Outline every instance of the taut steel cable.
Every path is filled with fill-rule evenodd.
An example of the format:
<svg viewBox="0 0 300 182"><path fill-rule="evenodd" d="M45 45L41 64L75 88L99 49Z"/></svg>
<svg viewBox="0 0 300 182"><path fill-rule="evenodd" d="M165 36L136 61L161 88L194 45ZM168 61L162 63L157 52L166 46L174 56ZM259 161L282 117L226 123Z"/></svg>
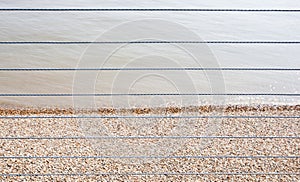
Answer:
<svg viewBox="0 0 300 182"><path fill-rule="evenodd" d="M25 45L37 44L54 45L69 45L90 44L272 44L276 45L289 44L300 44L300 41L296 41L288 40L290 41L270 40L246 40L229 41L225 40L225 41L220 40L212 41L205 41L185 40L173 40L171 41L2 41L1 40L0 45L18 45L16 44Z"/></svg>
<svg viewBox="0 0 300 182"><path fill-rule="evenodd" d="M284 12L289 12L293 13L300 12L300 9L223 9L217 8L219 9L195 8L0 8L0 11L47 11L96 11L100 11L98 12L105 11L143 11L141 12L150 11L174 11L178 12L182 11L199 12L277 12L275 13Z"/></svg>

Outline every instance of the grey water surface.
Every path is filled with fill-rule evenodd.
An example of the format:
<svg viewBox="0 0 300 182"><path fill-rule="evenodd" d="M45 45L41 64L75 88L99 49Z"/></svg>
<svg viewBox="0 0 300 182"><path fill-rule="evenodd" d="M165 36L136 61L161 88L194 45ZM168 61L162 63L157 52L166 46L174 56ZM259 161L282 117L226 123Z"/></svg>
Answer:
<svg viewBox="0 0 300 182"><path fill-rule="evenodd" d="M105 41L174 40L190 40L194 39L208 41L300 41L300 13L276 12L152 12L123 11L89 12L14 12L0 11L0 41ZM159 68L163 67L182 68L190 67L249 68L300 68L300 44L210 44L206 45L192 44L124 44L116 45L78 44L66 45L44 44L8 45L0 44L0 68ZM297 94L300 90L300 71L171 71L161 70L109 71L0 71L0 94L9 94L40 93L44 94L59 93L103 93L114 94L123 93L127 94L138 93L220 93L288 93ZM193 105L214 103L221 104L299 104L299 97L275 96L228 96L224 97L202 96L152 96L124 96L82 97L40 97L0 97L0 104L4 106L58 107L83 107L92 105L98 107L131 107L148 106L153 107L171 105ZM115 0L66 0L62 1L46 0L42 1L32 0L16 1L0 0L0 8L230 8L253 9L300 9L300 1L288 0L254 0L250 1L234 0L229 1L215 0L206 1L158 0L153 1Z"/></svg>

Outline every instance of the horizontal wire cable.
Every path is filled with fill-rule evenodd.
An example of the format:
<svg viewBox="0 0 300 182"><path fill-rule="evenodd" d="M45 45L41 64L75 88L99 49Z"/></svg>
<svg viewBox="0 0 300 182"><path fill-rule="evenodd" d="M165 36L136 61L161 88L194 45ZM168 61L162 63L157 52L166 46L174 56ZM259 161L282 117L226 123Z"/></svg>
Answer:
<svg viewBox="0 0 300 182"><path fill-rule="evenodd" d="M60 44L64 45L69 44L67 45L80 44L300 44L300 41L194 41L184 40L182 41L1 41L0 44L4 45L5 44L9 45L18 44L24 45L29 44Z"/></svg>
<svg viewBox="0 0 300 182"><path fill-rule="evenodd" d="M219 8L215 9L201 8L1 8L0 11L177 11L206 12L300 12L300 9L221 9Z"/></svg>
<svg viewBox="0 0 300 182"><path fill-rule="evenodd" d="M0 68L0 71L143 71L154 70L161 71L159 70L166 71L181 71L179 70L188 71L238 71L300 71L300 68L235 68L231 67L217 68L203 68L195 67L179 68L162 67L158 68Z"/></svg>
<svg viewBox="0 0 300 182"><path fill-rule="evenodd" d="M241 116L219 115L206 116L202 115L196 116L171 116L173 115L165 116L158 116L154 115L146 116L137 116L123 115L113 116L109 115L101 116L86 116L82 115L80 116L0 116L0 119L116 119L120 118L125 119L135 119L133 118L142 119L191 119L195 119L216 118L226 118L231 119L229 118L238 119L247 119L251 118L270 119L276 119L274 118L281 119L299 119L300 117L300 116L274 116L276 115L268 116L256 116L258 115Z"/></svg>
<svg viewBox="0 0 300 182"><path fill-rule="evenodd" d="M300 41L110 41L102 42L80 41L61 42L59 41L30 41L14 42L0 42L1 45L22 44L59 44L63 45L68 44L152 44L300 44ZM162 138L175 139L213 138L228 139L232 138L243 139L299 139L300 136L66 136L62 137L0 137L0 140L23 140L27 139L34 140L72 139L158 139ZM0 71L94 71L101 70L105 71L138 70L193 70L247 71L300 71L300 68L0 68ZM248 159L274 158L279 159L298 159L300 156L0 156L0 159L87 159L94 159L119 158L123 159L130 158L185 158L208 159L214 158L221 159L227 158ZM272 173L248 172L190 172L184 173L160 172L158 173L48 173L44 174L40 173L26 174L0 174L0 176L5 177L10 176L14 177L21 176L81 176L114 175L201 175L300 175L300 173L276 172ZM45 8L47 9L21 8L10 8L8 9L0 8L0 11L187 11L210 12L296 12L300 12L298 9L210 9L125 9L65 9L66 8L55 9ZM1 116L0 119L29 118L225 118L300 118L300 116L194 116L186 117L182 116L108 116L49 116ZM0 96L14 96L18 97L27 96L110 96L149 96L154 95L177 96L205 95L209 96L213 95L236 96L300 96L300 94L273 94L269 93L241 94L207 94L202 94L0 94Z"/></svg>
<svg viewBox="0 0 300 182"><path fill-rule="evenodd" d="M40 176L44 177L51 176L94 176L113 175L117 175L126 176L124 175L131 176L150 176L157 175L155 176L174 175L224 175L300 175L300 173L280 172L265 172L267 173L261 172L185 172L187 173L181 172L167 172L151 173L153 172L145 173L132 173L128 172L130 173L16 173L0 174L0 176L5 177L13 177L24 176L31 177Z"/></svg>
<svg viewBox="0 0 300 182"><path fill-rule="evenodd" d="M300 136L55 136L50 137L44 136L46 137L40 137L27 136L23 137L0 137L0 140L64 140L91 139L300 139Z"/></svg>
<svg viewBox="0 0 300 182"><path fill-rule="evenodd" d="M300 156L240 156L229 155L225 156L0 156L0 159L176 159L180 158L187 159L225 159L229 158L236 159L268 159L272 158L277 159L296 159L300 158Z"/></svg>
<svg viewBox="0 0 300 182"><path fill-rule="evenodd" d="M116 96L290 96L299 97L300 95L300 94L288 93L260 93L148 93L150 94L144 93L131 93L133 94L128 93L128 94L124 93L108 94L110 93L96 94L87 93L85 94L74 94L56 93L40 94L34 93L18 94L2 93L1 95L0 93L0 97L102 97L111 96L109 97Z"/></svg>

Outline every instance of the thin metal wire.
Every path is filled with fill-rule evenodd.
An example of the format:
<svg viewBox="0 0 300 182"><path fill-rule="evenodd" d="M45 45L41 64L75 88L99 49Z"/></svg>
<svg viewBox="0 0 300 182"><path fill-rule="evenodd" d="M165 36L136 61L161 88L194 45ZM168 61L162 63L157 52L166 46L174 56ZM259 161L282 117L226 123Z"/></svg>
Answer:
<svg viewBox="0 0 300 182"><path fill-rule="evenodd" d="M207 12L300 12L300 10L298 9L220 9L196 8L145 8L1 8L0 11L178 11Z"/></svg>
<svg viewBox="0 0 300 182"><path fill-rule="evenodd" d="M300 156L279 156L281 155L275 156L240 156L229 155L225 156L0 156L0 159L133 159L176 159L180 158L185 159L225 159L229 158L238 159L271 159L269 158L276 159L296 159L300 158Z"/></svg>
<svg viewBox="0 0 300 182"><path fill-rule="evenodd" d="M83 118L90 119L119 119L117 118L128 119L134 118L141 119L169 119L167 118L174 119L195 119L216 118L225 118L231 119L229 118L238 119L261 118L262 119L299 119L300 117L300 116L274 116L276 115L268 116L257 116L259 115L240 116L220 115L221 116L216 115L208 116L200 115L202 116L173 116L175 115L163 116L150 115L148 116L135 116L125 115L111 116L107 115L101 116L89 116L82 115L80 116L0 116L0 119L85 119Z"/></svg>
<svg viewBox="0 0 300 182"><path fill-rule="evenodd" d="M173 40L175 41L104 41L102 42L82 41L4 41L0 42L1 45L26 45L37 44L54 45L52 44L63 45L92 44L272 44L276 45L289 44L300 44L300 41L276 41L272 40L268 41L215 41ZM37 137L31 136L0 137L0 140L56 140L79 139L203 139L293 139L299 139L300 136L44 136ZM92 8L85 9L81 8L73 8L69 9L65 8L48 8L44 9L40 8L0 8L2 12L14 11L39 12L55 12L62 11L66 12L75 11L91 11L95 12L114 11L141 11L145 12L156 11L172 11L177 12L181 11L198 12L258 12L299 13L300 9L159 9L155 8L149 9L139 9L135 8L119 9L112 8L108 9ZM300 68L0 68L0 71L99 71L122 71L126 70L131 71L162 70L166 71L179 70L236 71L300 71ZM130 158L136 158L140 159L151 158L157 158L162 159L166 158L217 159L226 159L228 158L243 159L299 159L300 156L234 156L227 155L223 156L0 156L0 159L104 159L119 158L123 159ZM0 174L1 177L33 176L89 176L112 175L131 175L135 176L166 175L300 175L300 173L276 172L272 173L248 172L184 172L180 173L174 172L142 173L94 173L34 173L30 174L26 173L4 174ZM126 94L64 94L60 93L48 94L36 94L32 93L20 94L14 94L2 93L0 96L5 97L27 97L52 96L56 97L83 96L155 96L159 95L166 96L213 96L217 95L230 96L300 96L300 94L284 93L277 94L269 93L190 93L178 94L174 93ZM300 116L0 116L0 119L22 119L45 118L63 118L65 119L72 118L146 118L229 118L290 118L299 119Z"/></svg>
<svg viewBox="0 0 300 182"><path fill-rule="evenodd" d="M0 176L5 177L12 177L25 176L29 177L42 176L46 177L49 176L102 176L107 175L134 176L150 176L157 175L155 176L174 175L224 175L290 175L300 175L300 173L279 172L268 172L264 173L258 172L188 172L184 173L180 172L165 172L153 173L149 172L151 173L16 173L4 174L0 174Z"/></svg>
<svg viewBox="0 0 300 182"><path fill-rule="evenodd" d="M300 71L300 68L232 68L228 67L222 68L200 68L196 67L178 68L167 68L161 67L159 68L0 68L0 71L147 71L151 70L164 71L181 71L179 70L186 71L206 71L204 70L211 71Z"/></svg>
<svg viewBox="0 0 300 182"><path fill-rule="evenodd" d="M134 93L130 94L122 93L112 94L114 93L108 94L110 93L96 94L88 93L84 94L84 93L77 94L57 93L48 93L42 94L34 93L16 94L6 93L2 93L1 95L0 93L0 97L103 97L110 96L108 97L117 96L291 96L296 97L300 96L300 94L295 93L148 93Z"/></svg>
<svg viewBox="0 0 300 182"><path fill-rule="evenodd" d="M55 136L52 137L48 136L36 137L30 136L24 137L0 137L0 140L66 140L95 139L300 139L300 136Z"/></svg>
<svg viewBox="0 0 300 182"><path fill-rule="evenodd" d="M174 40L176 41L1 41L0 44L8 44L6 45L21 44L25 45L28 44L53 44L64 45L68 44L71 45L76 44L74 45L81 44L300 44L300 41L192 41L186 40L178 41Z"/></svg>

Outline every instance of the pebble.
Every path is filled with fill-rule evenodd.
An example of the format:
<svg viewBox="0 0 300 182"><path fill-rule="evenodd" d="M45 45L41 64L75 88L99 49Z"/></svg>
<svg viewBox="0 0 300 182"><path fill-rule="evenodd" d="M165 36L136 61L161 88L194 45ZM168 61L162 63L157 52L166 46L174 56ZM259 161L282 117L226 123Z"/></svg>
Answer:
<svg viewBox="0 0 300 182"><path fill-rule="evenodd" d="M0 181L300 181L300 175L232 175L226 174L212 175L208 174L196 175L172 175L163 174L157 175L157 173L290 173L300 173L300 158L245 158L241 159L233 158L203 158L199 159L191 158L168 158L152 160L143 160L131 162L127 160L106 159L100 158L40 158L36 159L20 158L9 159L0 158ZM300 106L228 106L224 107L210 106L191 107L183 108L178 107L160 108L138 108L117 110L110 107L92 111L87 110L77 111L70 109L60 109L56 108L50 109L33 108L27 109L14 109L0 108L0 115L7 115L12 116L16 115L49 116L72 116L78 113L105 115L138 115L145 116L162 114L171 115L209 115L216 110L221 111L220 115L246 116L251 115L269 115L300 116ZM169 154L173 156L225 156L229 155L236 156L300 156L299 145L300 139L294 138L261 139L215 138L213 139L185 139L181 146ZM299 119L245 118L236 119L232 118L221 119L210 129L212 120L205 119L191 119L188 126L194 128L187 135L245 136L300 136ZM100 156L101 153L92 139L80 139L40 140L0 140L0 156ZM78 119L48 119L0 119L0 137L27 137L85 136ZM144 135L137 132L138 127L128 126L128 124L132 124L130 120L112 119L102 119L102 123L114 134L123 136ZM180 124L179 119L159 119L154 127L149 127L142 131L147 135L154 135L167 136L171 129ZM160 139L142 139L138 141L131 140L128 144L155 143ZM34 174L31 176L3 176L9 174ZM126 173L145 174L149 173L149 175L126 175ZM35 174L58 174L41 176ZM112 173L111 175L103 174Z"/></svg>

